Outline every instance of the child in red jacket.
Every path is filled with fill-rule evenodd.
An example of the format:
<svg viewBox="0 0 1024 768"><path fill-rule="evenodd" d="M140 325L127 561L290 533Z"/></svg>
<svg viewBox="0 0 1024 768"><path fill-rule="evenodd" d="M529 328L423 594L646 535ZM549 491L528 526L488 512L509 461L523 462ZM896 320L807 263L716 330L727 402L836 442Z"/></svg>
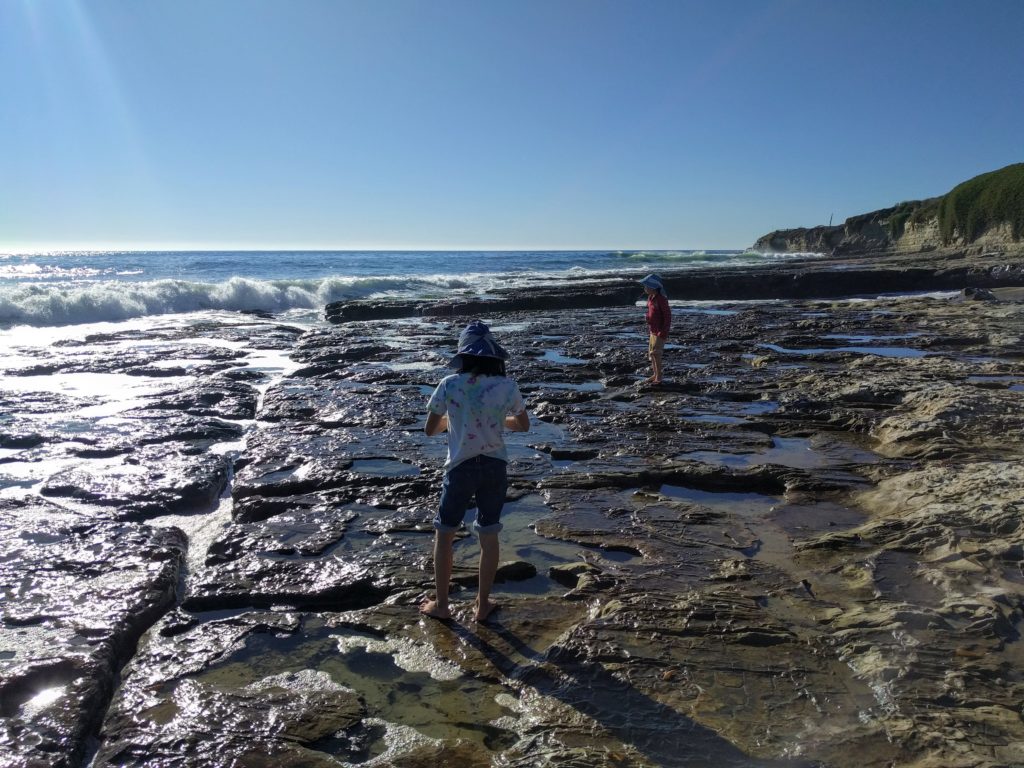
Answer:
<svg viewBox="0 0 1024 768"><path fill-rule="evenodd" d="M639 282L644 288L648 298L646 317L649 333L649 352L653 373L646 381L655 384L662 383L663 366L662 362L664 349L671 325L671 312L662 280L657 274L650 274Z"/></svg>

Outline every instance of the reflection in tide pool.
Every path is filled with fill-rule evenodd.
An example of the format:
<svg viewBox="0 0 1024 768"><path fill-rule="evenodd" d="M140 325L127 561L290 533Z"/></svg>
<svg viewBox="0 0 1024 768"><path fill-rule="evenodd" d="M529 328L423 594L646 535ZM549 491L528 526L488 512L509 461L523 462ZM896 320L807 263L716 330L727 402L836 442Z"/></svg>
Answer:
<svg viewBox="0 0 1024 768"><path fill-rule="evenodd" d="M548 539L537 534L533 528L535 522L551 513L538 494L532 494L515 501L506 502L501 517L503 528L499 537L502 561L519 560L532 564L537 569L537 575L524 581L508 582L498 585L495 589L494 599L500 603L502 593L509 594L552 595L565 593L565 587L556 582L547 575L550 566L581 561L586 548L579 545L554 539ZM473 570L478 566L479 548L475 535L455 542L454 561L456 569ZM475 509L467 513L467 526L475 517ZM455 602L473 598L461 598L457 594L452 597Z"/></svg>
<svg viewBox="0 0 1024 768"><path fill-rule="evenodd" d="M695 461L739 468L770 464L806 469L822 468L847 463L873 463L879 460L875 454L838 443L821 446L813 446L810 440L803 438L792 438L772 437L773 446L766 451L757 453L731 453L716 451L696 451L678 455L678 459Z"/></svg>
<svg viewBox="0 0 1024 768"><path fill-rule="evenodd" d="M513 690L508 697L494 695L494 684L466 677L459 668L439 655L435 646L404 639L385 639L350 630L331 627L316 617L308 617L301 631L285 637L261 633L248 637L245 646L195 678L200 685L225 691L246 690L259 691L281 686L284 680L288 687L356 692L372 716L356 727L317 743L317 750L333 756L344 765L380 764L396 747L404 752L417 742L463 740L493 752L509 748L516 740L516 735L500 725L515 712L503 703L517 701Z"/></svg>
<svg viewBox="0 0 1024 768"><path fill-rule="evenodd" d="M683 486L664 484L658 489L662 495L712 507L724 507L731 508L738 512L749 512L753 510L764 511L779 501L776 497L753 493L717 492L705 491Z"/></svg>

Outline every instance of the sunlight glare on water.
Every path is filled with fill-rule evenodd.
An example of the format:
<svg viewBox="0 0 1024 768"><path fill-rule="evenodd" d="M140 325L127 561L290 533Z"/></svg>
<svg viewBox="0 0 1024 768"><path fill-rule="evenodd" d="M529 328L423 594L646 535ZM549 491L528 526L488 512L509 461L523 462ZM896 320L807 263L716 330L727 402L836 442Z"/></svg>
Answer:
<svg viewBox="0 0 1024 768"><path fill-rule="evenodd" d="M40 691L34 696L22 705L22 712L23 716L30 716L38 713L44 710L59 700L66 693L66 686L54 686Z"/></svg>

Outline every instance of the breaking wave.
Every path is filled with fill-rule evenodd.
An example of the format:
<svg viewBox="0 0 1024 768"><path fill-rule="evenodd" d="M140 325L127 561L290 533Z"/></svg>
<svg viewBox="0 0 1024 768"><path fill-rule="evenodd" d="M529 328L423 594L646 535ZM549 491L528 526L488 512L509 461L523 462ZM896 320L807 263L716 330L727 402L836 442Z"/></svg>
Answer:
<svg viewBox="0 0 1024 768"><path fill-rule="evenodd" d="M35 284L0 287L0 325L54 326L118 321L152 315L210 310L282 312L291 309L319 309L331 302L376 296L441 296L452 290L468 289L472 286L466 279L449 276L419 276L415 278L362 277L337 277L302 280L259 280L237 277L216 284L167 279L145 282L104 281L87 283Z"/></svg>
<svg viewBox="0 0 1024 768"><path fill-rule="evenodd" d="M365 298L438 300L451 294L478 295L496 288L529 289L535 285L582 278L601 283L647 271L749 265L811 255L708 250L646 251L585 252L482 252L329 254L282 253L269 260L266 253L147 252L50 255L44 260L0 255L0 326L59 326L122 321L149 316L207 311L263 311L277 314L290 310L318 310L332 302ZM335 274L295 274L297 270L336 269ZM236 276L248 267L264 272L250 277ZM178 274L192 275L193 279L181 279Z"/></svg>

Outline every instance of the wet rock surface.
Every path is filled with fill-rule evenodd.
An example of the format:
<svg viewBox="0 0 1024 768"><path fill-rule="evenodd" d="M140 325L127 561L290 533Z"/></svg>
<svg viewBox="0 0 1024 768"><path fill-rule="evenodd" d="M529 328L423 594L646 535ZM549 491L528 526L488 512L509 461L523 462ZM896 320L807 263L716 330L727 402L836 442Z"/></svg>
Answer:
<svg viewBox="0 0 1024 768"><path fill-rule="evenodd" d="M224 457L209 453L202 453L187 445L171 443L158 446L144 445L133 451L122 461L66 469L48 478L39 490L43 496L67 498L103 508L124 519L141 519L169 514L206 512L213 508L227 481L228 467Z"/></svg>
<svg viewBox="0 0 1024 768"><path fill-rule="evenodd" d="M445 445L421 432L425 401L445 370L464 317L396 319L267 333L292 359L272 380L253 378L240 366L215 376L183 376L177 391L158 381L117 417L139 425L137 444L104 458L81 455L87 445L116 445L102 401L2 393L28 416L24 424L2 423L8 490L22 495L11 531L32 530L23 511L60 488L64 526L143 561L182 563L182 533L124 521L139 518L186 526L189 564L175 609L163 595L136 609L150 626L111 700L117 663L74 676L107 681L107 688L57 712L74 720L63 731L79 757L96 725L85 713L110 702L94 754L96 766L545 765L628 766L1024 766L1024 665L1020 637L1024 595L1024 476L1019 455L1024 424L1024 304L996 289L996 302L933 297L676 306L663 386L644 385L646 343L640 307L488 314L534 417L530 433L509 435L511 484L503 518L501 607L485 625L471 621L477 549L467 530L456 537L453 622L422 619L415 606L432 587L431 541ZM181 423L154 415L168 410L183 418L223 422L244 432L245 444L229 452L231 501L183 494L188 478L216 476L217 442L238 437L182 437ZM35 716L5 694L2 721L12 745L40 731ZM131 496L110 465L167 471ZM79 646L59 631L52 636L51 663L75 665ZM34 626L30 610L5 605L4 632ZM33 554L19 547L1 561L11 574L30 571ZM65 581L91 600L100 587L73 569ZM86 408L75 436L53 413ZM43 599L11 575L23 601ZM137 589L125 612L158 588Z"/></svg>
<svg viewBox="0 0 1024 768"><path fill-rule="evenodd" d="M101 519L44 502L0 500L0 687L0 751L4 765L78 766L84 757L88 738L98 727L114 687L119 668L130 657L141 634L174 605L186 540L181 531Z"/></svg>

